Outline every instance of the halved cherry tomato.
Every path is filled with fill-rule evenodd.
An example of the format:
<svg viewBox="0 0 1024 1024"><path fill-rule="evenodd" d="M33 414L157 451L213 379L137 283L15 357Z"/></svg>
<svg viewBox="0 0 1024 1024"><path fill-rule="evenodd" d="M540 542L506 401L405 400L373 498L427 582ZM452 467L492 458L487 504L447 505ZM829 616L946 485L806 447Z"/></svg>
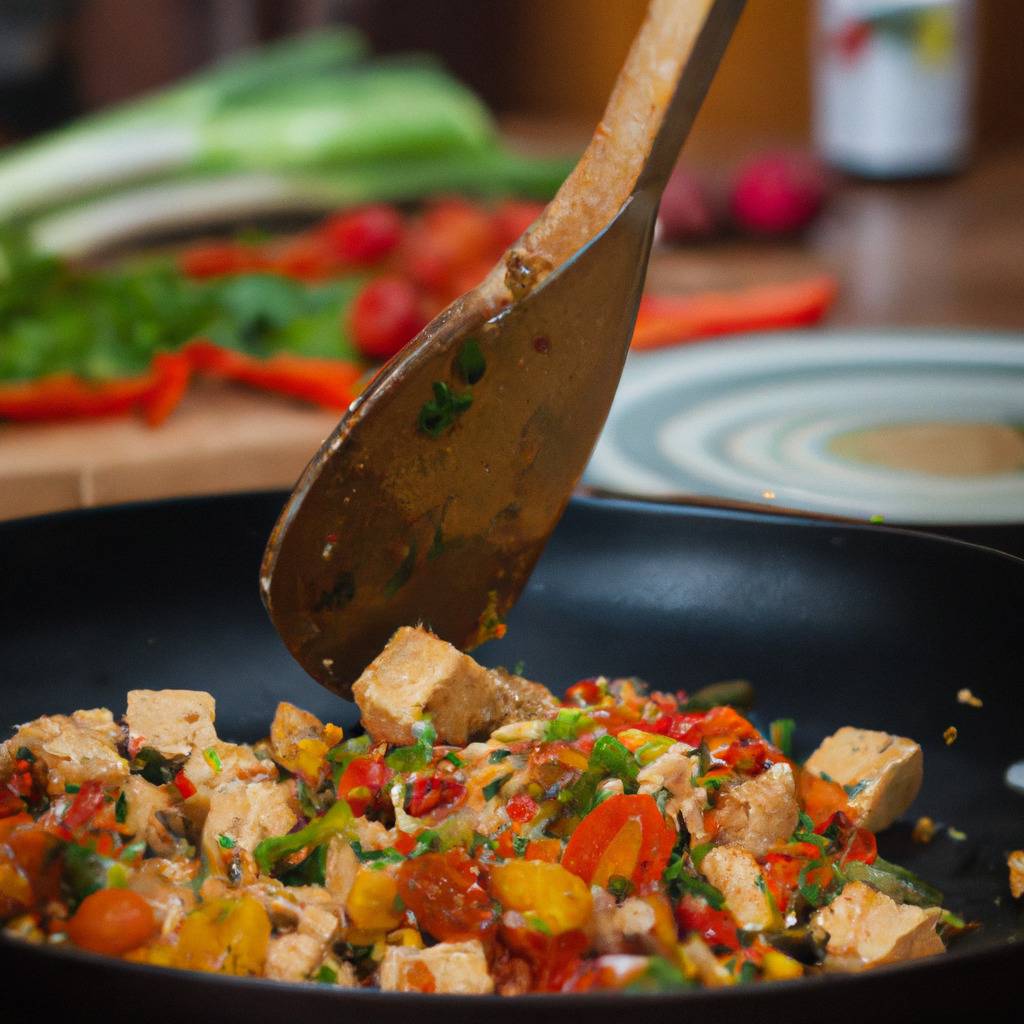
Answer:
<svg viewBox="0 0 1024 1024"><path fill-rule="evenodd" d="M604 887L612 876L618 875L629 878L636 887L659 879L669 859L676 836L675 830L666 822L652 797L645 794L627 795L621 794L609 798L584 817L570 839L562 857L562 865L589 883Z"/></svg>
<svg viewBox="0 0 1024 1024"><path fill-rule="evenodd" d="M93 893L84 899L67 926L68 937L78 946L96 953L118 956L138 947L151 937L156 929L156 921L149 903L140 895L128 889L108 888Z"/></svg>
<svg viewBox="0 0 1024 1024"><path fill-rule="evenodd" d="M489 896L479 881L479 869L463 850L457 848L444 853L429 853L402 863L398 872L399 893L405 905L413 912L420 927L439 941L462 941L476 938L486 940L492 936L496 925L495 912Z"/></svg>

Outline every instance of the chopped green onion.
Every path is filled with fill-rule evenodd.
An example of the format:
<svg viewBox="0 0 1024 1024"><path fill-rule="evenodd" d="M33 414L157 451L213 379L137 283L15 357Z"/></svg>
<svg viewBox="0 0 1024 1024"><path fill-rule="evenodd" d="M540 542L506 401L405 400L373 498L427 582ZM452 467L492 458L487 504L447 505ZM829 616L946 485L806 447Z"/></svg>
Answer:
<svg viewBox="0 0 1024 1024"><path fill-rule="evenodd" d="M507 749L498 749L491 753L488 759L488 763L493 764L499 763L511 755L511 751Z"/></svg>
<svg viewBox="0 0 1024 1024"><path fill-rule="evenodd" d="M223 849L233 849L237 843L233 838L226 834L220 834L218 837L218 844Z"/></svg>
<svg viewBox="0 0 1024 1024"><path fill-rule="evenodd" d="M485 800L489 800L496 796L504 784L511 778L513 773L509 773L495 779L483 787L483 795Z"/></svg>
<svg viewBox="0 0 1024 1024"><path fill-rule="evenodd" d="M328 984L335 984L337 981L337 972L328 965L324 964L318 970L314 976L314 980L319 983Z"/></svg>
<svg viewBox="0 0 1024 1024"><path fill-rule="evenodd" d="M115 803L115 820L118 824L122 824L126 821L128 810L128 803L126 795L122 790Z"/></svg>
<svg viewBox="0 0 1024 1024"><path fill-rule="evenodd" d="M215 773L220 773L222 769L222 762L216 750L212 747L208 747L203 752L204 759Z"/></svg>
<svg viewBox="0 0 1024 1024"><path fill-rule="evenodd" d="M443 759L453 764L456 768L463 767L465 763L454 751L446 753Z"/></svg>
<svg viewBox="0 0 1024 1024"><path fill-rule="evenodd" d="M557 712L556 717L548 722L543 737L544 741L575 741L580 734L593 726L593 722L581 709L563 708Z"/></svg>

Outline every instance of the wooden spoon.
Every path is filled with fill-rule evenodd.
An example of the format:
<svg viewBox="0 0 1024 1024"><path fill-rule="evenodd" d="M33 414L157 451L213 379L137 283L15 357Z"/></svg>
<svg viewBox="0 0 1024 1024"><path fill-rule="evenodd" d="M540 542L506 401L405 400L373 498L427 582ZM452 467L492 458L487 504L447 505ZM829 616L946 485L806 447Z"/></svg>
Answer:
<svg viewBox="0 0 1024 1024"><path fill-rule="evenodd" d="M399 625L421 623L466 650L503 633L502 619L522 589L585 467L615 394L640 302L660 195L744 5L744 0L652 0L592 141L553 201L480 286L452 304L384 368L353 405L306 469L270 537L261 573L261 593L272 620L291 652L313 677L342 696Z"/></svg>

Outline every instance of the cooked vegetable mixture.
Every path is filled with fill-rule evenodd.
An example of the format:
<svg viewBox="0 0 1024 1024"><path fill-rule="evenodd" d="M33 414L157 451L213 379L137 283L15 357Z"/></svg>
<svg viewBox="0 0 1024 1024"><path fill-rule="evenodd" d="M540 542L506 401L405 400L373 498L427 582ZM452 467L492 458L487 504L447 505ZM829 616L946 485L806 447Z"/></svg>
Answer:
<svg viewBox="0 0 1024 1024"><path fill-rule="evenodd" d="M352 737L287 702L279 704L267 739L248 746L217 737L213 696L192 690L130 691L121 721L105 708L44 717L24 725L0 749L0 919L8 935L169 967L385 990L512 995L535 991L664 990L788 979L823 970L852 971L938 953L963 923L941 907L942 893L878 855L874 836L908 808L922 782L922 750L911 740L847 726L826 739L802 766L789 756L793 722L774 721L766 738L735 708L750 696L745 684L720 684L694 695L648 692L636 679L579 681L560 702L544 687L503 670L488 670L423 629L402 628L354 685L366 733Z"/></svg>

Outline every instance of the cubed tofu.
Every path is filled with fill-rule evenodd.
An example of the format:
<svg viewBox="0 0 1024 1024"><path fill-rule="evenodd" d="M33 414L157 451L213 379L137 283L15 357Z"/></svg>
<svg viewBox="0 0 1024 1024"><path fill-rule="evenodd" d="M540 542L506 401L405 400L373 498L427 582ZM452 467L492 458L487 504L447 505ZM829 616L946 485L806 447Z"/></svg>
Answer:
<svg viewBox="0 0 1024 1024"><path fill-rule="evenodd" d="M317 716L283 700L278 704L270 732L270 744L273 757L279 764L292 773L298 772L303 762L303 749L301 745L303 741L319 741L323 733L324 725Z"/></svg>
<svg viewBox="0 0 1024 1024"><path fill-rule="evenodd" d="M858 825L875 833L887 827L909 808L919 791L923 780L923 756L920 746L912 740L877 731L854 728L847 726L825 739L805 764L805 768L822 777L827 777L848 789L850 806Z"/></svg>
<svg viewBox="0 0 1024 1024"><path fill-rule="evenodd" d="M747 849L737 846L717 846L706 854L700 864L700 870L709 882L723 894L727 906L741 928L761 930L767 929L775 923L775 916L769 900L767 887L760 868L753 854Z"/></svg>
<svg viewBox="0 0 1024 1024"><path fill-rule="evenodd" d="M7 752L0 756L0 764L9 763L13 767L14 756L19 748L26 746L47 769L47 790L50 795L62 794L67 784L82 784L93 779L108 787L121 786L129 776L129 764L118 752L116 744L118 733L111 714L106 708L77 712L70 717L61 715L45 716L23 725L2 747Z"/></svg>
<svg viewBox="0 0 1024 1024"><path fill-rule="evenodd" d="M720 798L716 811L717 826L716 843L740 846L748 850L756 857L762 856L778 843L786 843L798 824L799 810L794 777L789 764L780 763L724 792Z"/></svg>
<svg viewBox="0 0 1024 1024"><path fill-rule="evenodd" d="M936 930L941 914L941 909L901 905L862 882L853 882L846 885L838 897L830 904L816 913L812 922L815 929L828 934L825 968L834 970L855 971L932 955L943 952L944 945Z"/></svg>
<svg viewBox="0 0 1024 1024"><path fill-rule="evenodd" d="M292 981L305 980L322 961L324 954L324 946L314 937L307 934L297 932L271 937L268 947L265 968L266 976L277 980Z"/></svg>
<svg viewBox="0 0 1024 1024"><path fill-rule="evenodd" d="M344 906L352 889L359 867L359 862L349 843L343 838L336 836L329 841L326 859L325 872L325 886L340 906Z"/></svg>
<svg viewBox="0 0 1024 1024"><path fill-rule="evenodd" d="M215 790L235 782L272 781L278 778L278 771L274 761L258 759L249 745L229 743L221 740L215 740L203 748L196 747L185 763L184 769L189 779L200 793L210 794Z"/></svg>
<svg viewBox="0 0 1024 1024"><path fill-rule="evenodd" d="M675 743L662 754L641 769L638 774L639 793L653 795L664 787L671 794L665 805L666 814L673 822L680 813L694 844L703 843L707 838L704 823L704 812L707 806L707 792L701 787L694 787L692 780L698 773L698 759L687 744Z"/></svg>
<svg viewBox="0 0 1024 1024"><path fill-rule="evenodd" d="M353 687L355 700L360 709L364 726L376 741L408 746L414 739L413 726L425 716L430 716L440 742L463 746L474 736L488 732L501 720L503 705L493 678L488 671L454 647L420 628L401 627L392 637L382 652L365 670Z"/></svg>
<svg viewBox="0 0 1024 1024"><path fill-rule="evenodd" d="M407 946L387 946L379 971L380 988L385 991L432 991L438 993L473 994L491 994L494 986L482 944L478 940L456 943L440 943L425 950Z"/></svg>
<svg viewBox="0 0 1024 1024"><path fill-rule="evenodd" d="M167 759L187 758L196 747L201 750L213 744L217 738L214 726L215 700L209 693L189 690L131 690L127 696L127 709L125 717L129 732L129 751L133 756L142 747L150 747Z"/></svg>
<svg viewBox="0 0 1024 1024"><path fill-rule="evenodd" d="M138 838L143 838L150 848L163 857L173 856L178 849L177 837L172 833L158 815L169 811L174 802L170 793L163 787L152 784L138 775L131 775L126 781L122 789L126 804L125 826Z"/></svg>
<svg viewBox="0 0 1024 1024"><path fill-rule="evenodd" d="M233 840L236 846L250 852L263 840L269 837L288 833L298 820L293 789L289 783L258 782L246 784L237 783L218 790L212 794L202 833L202 845L212 869L221 864L219 838L222 834Z"/></svg>

